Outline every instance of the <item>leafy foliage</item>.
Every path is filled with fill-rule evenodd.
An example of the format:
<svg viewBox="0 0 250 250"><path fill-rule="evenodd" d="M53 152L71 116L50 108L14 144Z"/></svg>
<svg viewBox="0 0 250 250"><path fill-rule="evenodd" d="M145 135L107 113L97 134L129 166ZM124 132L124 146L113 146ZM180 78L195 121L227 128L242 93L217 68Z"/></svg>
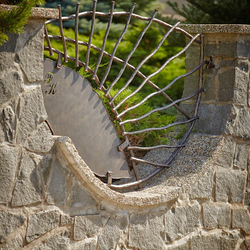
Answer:
<svg viewBox="0 0 250 250"><path fill-rule="evenodd" d="M220 24L225 23L232 24L230 23L239 24L250 24L250 18L249 14L250 10L250 0L212 0L208 1L200 0L187 0L188 4L187 6L183 5L180 8L176 2L173 3L169 1L166 2L174 9L176 13L186 18L188 23L215 23Z"/></svg>
<svg viewBox="0 0 250 250"><path fill-rule="evenodd" d="M25 24L26 24L31 13L32 6L33 7L37 5L42 5L44 4L44 0L33 0L25 1L27 0L23 0L21 1L7 1L7 4L16 4L17 2L17 6L13 8L10 12L8 11L1 11L0 14L0 45L8 40L8 36L7 33L12 33L19 34L23 32L23 28Z"/></svg>

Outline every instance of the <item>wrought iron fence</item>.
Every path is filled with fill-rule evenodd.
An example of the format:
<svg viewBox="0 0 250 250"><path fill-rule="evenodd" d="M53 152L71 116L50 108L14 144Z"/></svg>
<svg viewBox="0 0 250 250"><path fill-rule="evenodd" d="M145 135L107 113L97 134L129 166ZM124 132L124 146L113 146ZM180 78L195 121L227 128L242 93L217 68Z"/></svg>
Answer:
<svg viewBox="0 0 250 250"><path fill-rule="evenodd" d="M118 185L112 184L112 173L108 173L107 184L113 189L120 189L139 185L157 174L165 168L168 168L173 160L184 146L187 139L191 132L198 117L197 115L203 89L203 66L209 62L204 61L203 50L203 36L200 34L193 36L179 27L180 21L173 26L155 17L157 12L156 10L151 17L144 17L133 13L136 4L133 4L130 12L114 12L115 2L112 1L110 13L96 12L97 1L93 0L93 11L86 11L79 13L79 3L76 7L76 13L67 17L63 17L60 5L58 6L59 12L59 18L46 21L44 29L45 31L45 37L47 44L44 49L50 52L50 56L54 53L58 54L57 68L60 69L63 59L65 63L69 60L75 62L75 67L81 66L92 75L92 79L96 82L98 88L104 92L104 96L108 99L108 103L121 130L123 139L121 144L117 150L129 152L133 167L134 172L137 180L134 182ZM200 44L200 57L199 61L194 69L174 79L163 88L158 87L151 79L165 68L173 60L185 52L193 43ZM175 55L167 59L153 74L146 76L140 70L145 63L155 54L173 31L178 31L185 35L189 40L185 47ZM187 130L177 145L161 145L146 147L131 144L130 136L150 131L154 131L166 129L183 124L188 124L189 126ZM177 121L162 127L153 127L137 131L125 131L124 124L137 122L149 116L155 112L162 111L173 106L185 119L181 121ZM163 27L169 28L153 51L144 58L137 67L129 63L130 60L152 23L157 23ZM116 57L116 52L119 45L129 27L131 18L148 22L142 31L133 47L125 60ZM190 95L173 101L167 93L165 91L175 84L178 80L194 73L195 71L199 71L199 84L196 91ZM142 116L131 119L123 120L124 115L133 110L138 108L150 98L157 95L161 95L170 103L166 106L154 109ZM175 149L165 164L154 163L135 156L135 150L147 151L159 148L168 148ZM105 47L112 24L113 16L127 16L126 24L119 38L118 38L111 54L105 51ZM101 48L92 44L96 16L101 17L108 17L109 19L106 31ZM92 18L89 39L88 41L78 41L78 24L79 18L85 18L90 16ZM155 91L148 95L143 100L120 111L121 106L137 93L141 91L145 84L150 85ZM145 178L140 179L137 173L136 164L138 162L152 165L157 167L152 173ZM142 82L133 92L118 103L115 104L115 100L129 87L135 76L141 77ZM114 96L110 96L110 91L114 88L126 69L130 69L132 73L130 77ZM65 37L63 29L63 22L67 21L75 19L75 35L74 39ZM105 82L112 68L113 61L119 63L122 67L115 80L106 88ZM193 115L188 114L182 107L177 104L195 97L197 97ZM103 57L109 58L109 62L105 73L101 80L98 76L98 71ZM47 25L55 22L59 23L60 32L60 36L48 34ZM99 58L94 68L89 67L90 51L93 50L99 52ZM63 45L63 51L59 51L51 46L51 39L61 40ZM79 60L79 46L87 46L86 58L85 62ZM69 56L67 52L67 43L75 44L75 57Z"/></svg>

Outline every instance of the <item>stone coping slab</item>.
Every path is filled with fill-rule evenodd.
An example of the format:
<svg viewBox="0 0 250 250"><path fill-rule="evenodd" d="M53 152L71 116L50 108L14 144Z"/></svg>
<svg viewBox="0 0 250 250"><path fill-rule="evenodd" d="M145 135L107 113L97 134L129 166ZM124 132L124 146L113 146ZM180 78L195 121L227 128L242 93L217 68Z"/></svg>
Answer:
<svg viewBox="0 0 250 250"><path fill-rule="evenodd" d="M209 33L227 33L246 34L250 34L250 25L242 24L181 24L180 27L190 33L202 33L200 34Z"/></svg>
<svg viewBox="0 0 250 250"><path fill-rule="evenodd" d="M34 7L33 9L32 7L32 12L30 18L45 19L55 18L59 18L59 11L57 9L47 8L38 7ZM0 4L0 11L10 11L16 6L14 5L8 5Z"/></svg>
<svg viewBox="0 0 250 250"><path fill-rule="evenodd" d="M63 159L64 163L72 169L82 180L89 190L92 195L113 203L117 205L139 207L146 207L159 205L178 199L180 195L190 190L194 185L206 172L212 168L214 159L220 150L223 143L223 136L216 136L197 134L192 134L186 146L175 160L171 163L172 165L169 169L165 169L160 173L142 185L142 189L138 190L136 188L127 190L117 191L111 189L97 177L94 174L84 161L79 155L74 145L68 137L58 137L56 144L57 157ZM169 155L163 150L150 151L146 156L146 158L153 159L158 159L158 163L166 160L165 159ZM141 177L151 171L154 167L153 166L138 166L138 171Z"/></svg>

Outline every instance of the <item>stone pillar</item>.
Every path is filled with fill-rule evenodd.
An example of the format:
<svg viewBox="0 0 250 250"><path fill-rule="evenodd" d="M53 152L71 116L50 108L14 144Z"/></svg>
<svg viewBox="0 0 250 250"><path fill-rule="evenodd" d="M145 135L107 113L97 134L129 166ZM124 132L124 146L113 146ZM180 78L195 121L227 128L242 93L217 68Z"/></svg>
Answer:
<svg viewBox="0 0 250 250"><path fill-rule="evenodd" d="M200 33L204 35L204 50L205 60L210 60L211 56L215 68L206 68L204 71L204 92L199 112L199 119L196 125L196 131L209 134L225 134L248 139L250 138L250 111L249 88L249 67L250 45L250 25L201 25L182 25L182 28L193 34ZM199 49L197 45L193 45L187 50L186 59L186 66L187 70L192 69L199 56ZM197 89L198 75L192 75L186 78L185 83L184 96L195 88ZM184 103L188 106L193 105L194 100L190 100Z"/></svg>

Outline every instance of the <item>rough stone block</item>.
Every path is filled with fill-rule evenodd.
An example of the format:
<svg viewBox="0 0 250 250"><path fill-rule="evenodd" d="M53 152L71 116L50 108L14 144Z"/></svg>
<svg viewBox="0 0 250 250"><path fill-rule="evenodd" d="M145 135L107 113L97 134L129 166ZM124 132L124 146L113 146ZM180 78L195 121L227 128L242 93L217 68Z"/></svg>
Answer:
<svg viewBox="0 0 250 250"><path fill-rule="evenodd" d="M241 208L236 208L232 210L232 228L238 229L242 229L246 234L250 234L250 215L247 209Z"/></svg>
<svg viewBox="0 0 250 250"><path fill-rule="evenodd" d="M25 146L30 150L39 153L43 153L50 152L55 142L56 138L57 137L53 137L50 130L48 126L45 122L43 122L36 132L34 132L28 139Z"/></svg>
<svg viewBox="0 0 250 250"><path fill-rule="evenodd" d="M2 72L11 68L13 68L14 64L15 57L15 53L7 52L0 52L0 73L1 71L0 75L1 77ZM1 46L3 46L2 44Z"/></svg>
<svg viewBox="0 0 250 250"><path fill-rule="evenodd" d="M250 238L248 238L245 240L245 244L247 248L247 250L250 250Z"/></svg>
<svg viewBox="0 0 250 250"><path fill-rule="evenodd" d="M48 210L46 211L38 212L38 213L30 215L29 218L27 230L26 239L27 242L30 242L56 227L59 225L60 219L60 215L58 211L56 210Z"/></svg>
<svg viewBox="0 0 250 250"><path fill-rule="evenodd" d="M250 193L248 190L245 194L244 205L249 206L250 206Z"/></svg>
<svg viewBox="0 0 250 250"><path fill-rule="evenodd" d="M7 240L8 236L21 226L23 225L26 219L26 218L24 215L20 214L14 214L9 212L1 211L0 212L0 222L1 220L0 227L0 243L2 243Z"/></svg>
<svg viewBox="0 0 250 250"><path fill-rule="evenodd" d="M215 78L213 75L207 75L204 80L204 90L205 90L203 94L202 95L202 101L215 101L217 100L218 92L217 88L218 89Z"/></svg>
<svg viewBox="0 0 250 250"><path fill-rule="evenodd" d="M45 109L43 100L42 91L40 87L36 87L38 88L34 89L22 97L21 98L20 103L19 126L17 139L17 143L21 144L25 141L28 136L36 129L38 125L47 119L47 114Z"/></svg>
<svg viewBox="0 0 250 250"><path fill-rule="evenodd" d="M61 225L63 225L72 224L73 222L73 218L66 214L62 214L61 217Z"/></svg>
<svg viewBox="0 0 250 250"><path fill-rule="evenodd" d="M212 44L206 43L205 45L204 52L205 56L222 57L237 57L237 43L233 41L230 41L226 43L224 42L215 44L211 43Z"/></svg>
<svg viewBox="0 0 250 250"><path fill-rule="evenodd" d="M1 189L0 196L0 203L8 203L11 199L12 194L12 190L14 186L15 177L17 166L19 159L19 149L15 147L0 147L0 191Z"/></svg>
<svg viewBox="0 0 250 250"><path fill-rule="evenodd" d="M98 232L102 229L101 216L99 215L87 215L85 216L77 216L75 217L74 232L74 240L82 240L88 237L92 237L98 234Z"/></svg>
<svg viewBox="0 0 250 250"><path fill-rule="evenodd" d="M207 172L206 172L198 182L194 184L190 192L190 194L191 198L196 199L194 198L203 199L210 199L212 198L213 180L213 171L211 170Z"/></svg>
<svg viewBox="0 0 250 250"><path fill-rule="evenodd" d="M199 118L196 123L196 127L195 128L197 132L205 133L210 134L221 134L224 132L227 119L230 113L231 107L230 105L216 105L208 104L210 105L202 104L201 103L198 113Z"/></svg>
<svg viewBox="0 0 250 250"><path fill-rule="evenodd" d="M71 250L96 250L96 247L97 243L95 238L91 238L87 239L76 244L72 245L71 246Z"/></svg>
<svg viewBox="0 0 250 250"><path fill-rule="evenodd" d="M54 161L53 166L50 183L48 189L49 195L49 199L55 204L59 206L66 203L67 180L68 179L69 171L64 167L63 166L58 158Z"/></svg>
<svg viewBox="0 0 250 250"><path fill-rule="evenodd" d="M81 185L80 184L78 181L74 180L73 186L72 189L72 194L70 204L71 207L80 207L93 206L97 205L97 203L93 197L88 191L88 190Z"/></svg>
<svg viewBox="0 0 250 250"><path fill-rule="evenodd" d="M221 102L229 102L233 100L235 80L235 69L232 69L219 74L218 79L219 77L219 84L218 97L218 101Z"/></svg>
<svg viewBox="0 0 250 250"><path fill-rule="evenodd" d="M227 168L232 168L233 164L235 150L236 144L232 138L226 137L223 139L223 143L222 148L219 153L215 160L215 163L222 167Z"/></svg>
<svg viewBox="0 0 250 250"><path fill-rule="evenodd" d="M42 158L40 165L40 169L41 169L43 185L47 187L50 176L50 175L52 168L52 164L53 160L52 156L47 154L47 155Z"/></svg>
<svg viewBox="0 0 250 250"><path fill-rule="evenodd" d="M230 135L234 135L234 131L235 127L239 114L239 110L237 106L233 105L231 107L230 113L227 120L225 128L225 134Z"/></svg>
<svg viewBox="0 0 250 250"><path fill-rule="evenodd" d="M120 238L120 235L121 233L118 226L116 225L114 220L112 219L110 219L103 229L98 237L98 241L97 248L98 250L111 249L115 249L115 247L117 244Z"/></svg>
<svg viewBox="0 0 250 250"><path fill-rule="evenodd" d="M234 250L236 246L237 242L239 238L239 235L233 232L234 233L228 233L224 232L223 234L216 233L214 234L205 235L193 237L191 240L191 250L209 250L213 249L220 250Z"/></svg>
<svg viewBox="0 0 250 250"><path fill-rule="evenodd" d="M236 120L234 133L236 137L237 136L245 139L249 139L250 137L250 126L248 126L250 123L250 109L248 108L243 108L239 110L239 112L238 119Z"/></svg>
<svg viewBox="0 0 250 250"><path fill-rule="evenodd" d="M68 250L72 249L70 247L69 241L70 243L70 235L68 231L65 231L57 235L51 237L45 241L40 245L31 249L35 250Z"/></svg>
<svg viewBox="0 0 250 250"><path fill-rule="evenodd" d="M192 75L186 77L184 83L184 88L182 98L187 97L191 95L198 90L199 82L199 76L197 75L192 74ZM198 96L196 96L191 99L189 99L189 101L191 100L195 101L197 97Z"/></svg>
<svg viewBox="0 0 250 250"><path fill-rule="evenodd" d="M138 249L143 250L158 249L162 249L165 244L164 243L163 237L164 233L164 220L163 216L149 215L149 217L146 216L146 214L133 214L130 219L129 236L128 243L129 247Z"/></svg>
<svg viewBox="0 0 250 250"><path fill-rule="evenodd" d="M0 81L0 105L7 102L12 98L16 97L23 89L22 86L23 80L21 75L19 71L15 70L14 70L12 71L11 71L7 74L1 76Z"/></svg>
<svg viewBox="0 0 250 250"><path fill-rule="evenodd" d="M188 242L183 244L182 244L178 246L169 246L163 249L170 250L189 250L189 243Z"/></svg>
<svg viewBox="0 0 250 250"><path fill-rule="evenodd" d="M249 147L246 145L242 144L238 144L236 147L236 151L234 161L234 167L236 167L240 169L247 169L247 165L248 153Z"/></svg>
<svg viewBox="0 0 250 250"><path fill-rule="evenodd" d="M202 204L203 210L203 220L204 226L206 229L225 228L229 228L231 224L231 212L230 205L221 203L222 204L214 203L210 203L204 203Z"/></svg>
<svg viewBox="0 0 250 250"><path fill-rule="evenodd" d="M220 170L216 172L216 201L219 202L241 203L242 203L245 183L246 174L244 172L235 170L228 171Z"/></svg>
<svg viewBox="0 0 250 250"><path fill-rule="evenodd" d="M40 178L37 165L34 159L35 155L31 155L24 152L22 156L19 172L18 170L18 178L14 189L12 201L11 202L12 206L23 206L33 204L39 202L41 202L41 185Z"/></svg>
<svg viewBox="0 0 250 250"><path fill-rule="evenodd" d="M199 226L200 208L199 204L196 202L188 206L181 206L175 207L168 211L165 216L165 231L167 239L167 241L171 242L192 232Z"/></svg>
<svg viewBox="0 0 250 250"><path fill-rule="evenodd" d="M23 240L21 235L19 234L15 236L13 237L15 238L13 238L3 245L1 245L1 250L20 250L23 245Z"/></svg>
<svg viewBox="0 0 250 250"><path fill-rule="evenodd" d="M126 230L129 224L129 219L127 214L116 214L115 219L116 217L116 221L120 229L124 231L125 230Z"/></svg>
<svg viewBox="0 0 250 250"><path fill-rule="evenodd" d="M29 82L34 82L43 80L43 32L44 34L43 27L44 21L41 19L34 19L29 21L24 32L18 37L17 46L17 51L18 61Z"/></svg>
<svg viewBox="0 0 250 250"><path fill-rule="evenodd" d="M235 86L233 91L234 93L234 104L243 105L243 106L247 106L248 88L249 77L248 72L246 73L238 68L235 68Z"/></svg>
<svg viewBox="0 0 250 250"><path fill-rule="evenodd" d="M199 65L200 61L200 46L198 44L194 43L186 50L185 67L188 69L193 69Z"/></svg>

